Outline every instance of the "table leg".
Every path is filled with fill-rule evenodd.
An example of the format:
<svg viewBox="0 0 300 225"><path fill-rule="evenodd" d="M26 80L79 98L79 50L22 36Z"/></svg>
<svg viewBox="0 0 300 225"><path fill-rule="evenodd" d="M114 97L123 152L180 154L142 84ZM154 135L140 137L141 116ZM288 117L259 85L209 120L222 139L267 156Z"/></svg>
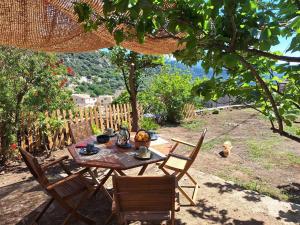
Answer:
<svg viewBox="0 0 300 225"><path fill-rule="evenodd" d="M141 169L138 174L139 176L143 175L148 166L148 164L144 165Z"/></svg>
<svg viewBox="0 0 300 225"><path fill-rule="evenodd" d="M94 192L94 196L101 188L102 187L103 187L105 183L112 173L113 173L114 169L110 169L108 173L102 178L104 179L101 179L101 181L98 185Z"/></svg>
<svg viewBox="0 0 300 225"><path fill-rule="evenodd" d="M128 176L121 170L116 170L119 175L124 176Z"/></svg>

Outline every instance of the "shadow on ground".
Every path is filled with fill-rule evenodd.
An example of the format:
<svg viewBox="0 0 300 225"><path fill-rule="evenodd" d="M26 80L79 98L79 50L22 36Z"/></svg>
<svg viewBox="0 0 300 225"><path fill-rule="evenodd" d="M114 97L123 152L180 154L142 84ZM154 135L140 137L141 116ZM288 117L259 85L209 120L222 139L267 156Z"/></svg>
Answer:
<svg viewBox="0 0 300 225"><path fill-rule="evenodd" d="M207 201L204 199L202 199L198 201L198 203L195 209L188 209L187 212L191 214L194 217L203 219L203 220L219 224L228 225L263 225L264 223L263 221L259 221L254 219L244 220L240 220L232 218L228 215L228 211L225 209L218 209L217 207L213 206L209 206Z"/></svg>
<svg viewBox="0 0 300 225"><path fill-rule="evenodd" d="M215 188L219 189L218 192L218 193L222 194L226 193L230 193L234 191L244 191L245 196L242 197L248 201L257 202L261 201L261 195L258 193L253 191L247 190L246 190L238 185L237 184L225 183L226 184L220 183L207 182L203 184L211 188Z"/></svg>
<svg viewBox="0 0 300 225"><path fill-rule="evenodd" d="M281 189L282 190L287 194L288 194L289 198L289 200L298 204L300 204L300 183L289 183L291 184L277 186L277 188Z"/></svg>

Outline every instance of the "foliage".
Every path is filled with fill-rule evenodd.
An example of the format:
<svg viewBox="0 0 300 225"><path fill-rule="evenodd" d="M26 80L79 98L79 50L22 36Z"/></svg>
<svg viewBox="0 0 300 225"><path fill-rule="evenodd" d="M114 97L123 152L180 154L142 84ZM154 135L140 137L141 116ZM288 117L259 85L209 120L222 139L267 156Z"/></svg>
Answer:
<svg viewBox="0 0 300 225"><path fill-rule="evenodd" d="M47 111L51 112L57 109L67 109L71 108L73 104L70 96L70 92L64 89L64 85L68 82L67 77L67 71L65 66L54 55L43 53L38 53L14 48L0 47L0 61L1 65L0 74L0 118L1 142L0 163L4 163L7 159L10 144L20 142L19 138L20 130L21 113L25 115L30 112L38 119L40 113ZM49 128L56 126L55 121L49 121Z"/></svg>
<svg viewBox="0 0 300 225"><path fill-rule="evenodd" d="M116 69L117 69L115 65L111 63L110 58L108 52L100 51L95 52L85 53L79 53L59 54L58 57L63 60L64 64L69 67L73 69L74 73L72 77L70 77L70 85L75 87L75 93L85 93L89 94L93 97L105 94L113 94L116 90L120 89L124 89L124 84L122 78Z"/></svg>
<svg viewBox="0 0 300 225"><path fill-rule="evenodd" d="M280 37L290 38L291 42L288 51L295 52L300 50L300 19L299 12L300 8L299 1L291 0L262 1L252 0L226 0L222 1L212 0L201 0L197 1L189 0L174 0L168 1L168 7L163 0L149 1L145 2L141 0L133 1L124 1L114 0L110 1L104 1L103 14L96 14L88 4L79 2L75 3L75 11L79 18L78 22L83 24L86 31L91 31L104 24L114 36L117 44L126 39L136 38L142 44L147 35L155 36L159 34L159 38L171 38L179 40L183 48L173 53L177 60L181 60L185 63L191 65L201 60L203 68L207 71L212 68L215 74L219 74L226 68L240 76L246 76L245 79L251 79L257 86L256 90L260 104L265 104L265 112L272 111L268 114L276 119L277 128L271 119L273 129L277 129L280 134L285 134L283 122L289 125L291 120L288 115L291 108L292 101L298 104L297 99L294 98L279 106L276 103L277 94L274 93L263 77L265 74L257 70L256 61L262 58L275 61L275 68L283 68L284 72L288 71L292 66L289 62L300 62L300 57L283 56L281 52L271 52L272 47L278 45ZM277 63L279 60L287 62L285 68ZM300 77L295 76L296 84Z"/></svg>
<svg viewBox="0 0 300 225"><path fill-rule="evenodd" d="M122 77L126 88L129 94L130 94L129 76L132 63L134 65L135 81L135 88L137 92L138 92L144 89L148 82L150 77L157 73L160 66L164 64L164 58L157 56L140 54L133 51L130 51L120 47L114 47L110 52L110 59L113 65L117 67L118 72Z"/></svg>
<svg viewBox="0 0 300 225"><path fill-rule="evenodd" d="M126 89L129 95L129 98L132 110L131 114L132 118L132 131L138 131L139 121L137 105L137 97L138 93L144 85L147 77L152 74L151 71L155 68L159 67L164 62L162 57L147 55L139 54L135 52L126 50L126 49L120 47L116 47L112 49L110 58L112 62L116 65L123 77Z"/></svg>
<svg viewBox="0 0 300 225"><path fill-rule="evenodd" d="M118 97L114 98L113 103L114 104L122 104L129 103L130 101L130 97L128 92L126 91L125 91L121 93Z"/></svg>
<svg viewBox="0 0 300 225"><path fill-rule="evenodd" d="M206 124L207 123L203 120L197 119L198 120L194 120L184 121L181 125L181 126L187 129L193 130L195 131L199 130L198 131L203 128Z"/></svg>
<svg viewBox="0 0 300 225"><path fill-rule="evenodd" d="M182 112L183 108L186 103L192 103L195 98L191 93L193 86L193 81L191 75L187 75L174 73L175 74L168 73L163 71L162 73L155 77L148 89L144 91L142 97L144 104L147 103L146 107L147 111L156 114L162 115L167 121L172 123L176 123L180 122L183 116Z"/></svg>
<svg viewBox="0 0 300 225"><path fill-rule="evenodd" d="M255 83L255 78L247 71L240 67L233 71L229 69L228 73L231 75L225 80L217 76L209 80L205 80L193 89L194 91L201 95L205 100L216 100L220 97L227 95L234 96L237 102L245 104L255 109L267 117L272 124L276 118L274 110L270 103L263 93L260 86ZM299 85L300 80L295 77L300 71L300 65L289 66L289 69L286 69L286 64L277 65L275 61L266 59L259 56L257 59L252 59L251 62L256 65L256 70L260 72L265 83L272 94L280 115L287 126L292 126L300 112L299 102L300 96Z"/></svg>
<svg viewBox="0 0 300 225"><path fill-rule="evenodd" d="M100 135L101 134L101 130L98 128L96 124L93 123L91 124L92 132L94 135Z"/></svg>
<svg viewBox="0 0 300 225"><path fill-rule="evenodd" d="M156 130L160 127L159 126L155 121L153 118L151 118L143 117L140 121L140 128L144 129L148 131L149 130Z"/></svg>

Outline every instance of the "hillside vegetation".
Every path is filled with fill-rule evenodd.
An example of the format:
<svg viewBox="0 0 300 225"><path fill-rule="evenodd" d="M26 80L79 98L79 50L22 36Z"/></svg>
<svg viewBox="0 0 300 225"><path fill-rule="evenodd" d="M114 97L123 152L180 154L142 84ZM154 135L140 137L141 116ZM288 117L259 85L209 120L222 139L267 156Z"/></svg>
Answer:
<svg viewBox="0 0 300 225"><path fill-rule="evenodd" d="M76 93L88 93L92 96L107 94L113 94L116 90L120 89L124 89L123 81L121 76L116 70L115 66L110 63L109 56L107 52L95 51L97 52L83 53L76 53L62 54L58 55L64 62L65 65L72 68L74 72L74 76L70 80L69 85L74 89Z"/></svg>

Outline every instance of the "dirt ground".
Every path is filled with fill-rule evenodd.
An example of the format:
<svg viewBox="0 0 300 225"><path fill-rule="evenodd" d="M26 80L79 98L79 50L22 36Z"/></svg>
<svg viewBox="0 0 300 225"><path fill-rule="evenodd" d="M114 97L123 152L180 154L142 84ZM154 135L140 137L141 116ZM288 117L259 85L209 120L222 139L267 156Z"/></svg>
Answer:
<svg viewBox="0 0 300 225"><path fill-rule="evenodd" d="M195 120L177 127L169 126L162 127L158 132L164 138L169 140L174 137L190 142L196 143L202 129L206 127L208 131L203 148L193 166L191 173L196 177L200 184L200 190L198 194L198 203L196 207L186 206L185 200L181 197L182 208L176 215L178 225L218 224L235 225L253 225L294 224L299 224L300 218L300 205L288 202L289 200L299 204L300 188L300 144L275 134L270 131L268 122L263 119L255 112L248 109L242 110L224 110L217 114L208 113L200 116ZM48 198L32 178L23 163L13 163L0 176L0 225L21 224L31 224L34 217ZM100 192L95 198L91 199L81 211L98 222L96 224L103 224L110 213L111 202ZM57 205L52 205L39 224L59 224L63 221L65 214ZM230 140L234 147L231 154L228 158L223 158L218 154L222 149L222 145L225 140ZM147 170L147 174L161 174L156 167L153 166ZM56 157L68 154L66 149L54 152ZM179 148L178 152L187 153L187 149ZM279 201L264 195L272 196L286 201ZM223 179L233 181L236 183L228 183ZM137 174L133 169L129 174ZM107 182L107 187L111 188L111 183ZM69 224L81 224L73 221ZM59 172L57 167L52 172ZM109 224L116 224L115 219ZM262 195L251 190L266 194ZM70 160L70 166L74 166Z"/></svg>
<svg viewBox="0 0 300 225"><path fill-rule="evenodd" d="M169 140L174 137L188 141L192 143L196 143L197 139L204 128L208 129L203 148L197 160L195 161L194 168L206 173L213 174L227 180L232 181L244 187L269 195L278 199L300 203L300 143L294 141L276 134L271 131L269 122L262 118L262 116L252 109L228 110L223 110L218 114L207 113L198 117L189 123L184 124L179 127L164 127L158 131L161 135ZM222 158L218 153L223 150L223 143L228 140L232 142L233 147L231 155L227 158ZM179 150L179 152L187 153L187 150Z"/></svg>

